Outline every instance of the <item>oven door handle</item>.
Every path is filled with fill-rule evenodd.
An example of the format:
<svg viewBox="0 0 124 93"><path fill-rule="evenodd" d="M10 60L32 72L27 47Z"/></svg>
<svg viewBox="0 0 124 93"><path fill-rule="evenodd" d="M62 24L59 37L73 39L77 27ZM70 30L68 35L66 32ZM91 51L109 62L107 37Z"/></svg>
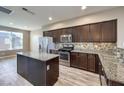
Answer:
<svg viewBox="0 0 124 93"><path fill-rule="evenodd" d="M69 54L69 52L65 52L67 51L63 52L59 52L59 54Z"/></svg>

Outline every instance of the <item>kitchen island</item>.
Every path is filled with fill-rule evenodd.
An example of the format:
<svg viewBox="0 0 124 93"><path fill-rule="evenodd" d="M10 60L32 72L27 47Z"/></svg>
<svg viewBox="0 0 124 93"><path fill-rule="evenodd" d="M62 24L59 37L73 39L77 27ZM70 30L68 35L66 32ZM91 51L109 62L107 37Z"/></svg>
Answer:
<svg viewBox="0 0 124 93"><path fill-rule="evenodd" d="M34 85L37 86L50 86L54 85L54 83L58 80L59 74L59 56L54 54L43 53L29 52L21 52L17 53L17 73L21 75L24 78Z"/></svg>

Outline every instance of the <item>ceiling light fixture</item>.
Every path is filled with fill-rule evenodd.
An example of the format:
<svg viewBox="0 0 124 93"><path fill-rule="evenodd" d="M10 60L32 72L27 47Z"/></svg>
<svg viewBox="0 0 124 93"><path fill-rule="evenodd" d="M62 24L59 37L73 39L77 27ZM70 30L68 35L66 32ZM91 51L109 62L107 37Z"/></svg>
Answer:
<svg viewBox="0 0 124 93"><path fill-rule="evenodd" d="M81 9L84 10L88 7L86 6L82 6Z"/></svg>
<svg viewBox="0 0 124 93"><path fill-rule="evenodd" d="M47 18L51 21L52 19L52 17Z"/></svg>
<svg viewBox="0 0 124 93"><path fill-rule="evenodd" d="M31 11L26 8L23 7L22 10L30 14L34 15L35 13Z"/></svg>
<svg viewBox="0 0 124 93"><path fill-rule="evenodd" d="M13 23L11 22L8 24L13 25Z"/></svg>

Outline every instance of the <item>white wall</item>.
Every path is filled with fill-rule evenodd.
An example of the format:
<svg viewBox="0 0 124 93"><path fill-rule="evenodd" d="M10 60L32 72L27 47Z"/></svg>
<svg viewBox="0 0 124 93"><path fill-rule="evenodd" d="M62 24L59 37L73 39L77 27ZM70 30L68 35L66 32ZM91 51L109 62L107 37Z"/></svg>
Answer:
<svg viewBox="0 0 124 93"><path fill-rule="evenodd" d="M117 19L118 20L117 27L117 46L120 48L124 48L124 7L117 7L119 8L115 8L110 10L100 12L93 14L89 14L91 15L84 16L77 18L73 19L60 22L49 25L44 26L43 29L45 31L54 29L67 27L79 25L91 23L104 21L113 19Z"/></svg>
<svg viewBox="0 0 124 93"><path fill-rule="evenodd" d="M31 46L30 44L31 48L30 46L31 51L38 52L39 50L39 45L38 38L43 36L43 34L41 30L36 30L38 31L31 31L30 37L31 37L30 41L31 39L30 43L31 41Z"/></svg>

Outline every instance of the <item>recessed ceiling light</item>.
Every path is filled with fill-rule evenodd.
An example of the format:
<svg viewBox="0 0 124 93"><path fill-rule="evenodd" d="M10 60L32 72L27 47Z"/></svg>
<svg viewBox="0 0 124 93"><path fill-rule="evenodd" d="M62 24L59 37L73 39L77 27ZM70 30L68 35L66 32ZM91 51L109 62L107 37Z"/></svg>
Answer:
<svg viewBox="0 0 124 93"><path fill-rule="evenodd" d="M24 28L29 28L26 26L24 26Z"/></svg>
<svg viewBox="0 0 124 93"><path fill-rule="evenodd" d="M52 19L52 17L47 18L51 21Z"/></svg>
<svg viewBox="0 0 124 93"><path fill-rule="evenodd" d="M11 22L8 24L13 25L13 23Z"/></svg>
<svg viewBox="0 0 124 93"><path fill-rule="evenodd" d="M81 9L84 10L88 7L86 6L82 6Z"/></svg>

